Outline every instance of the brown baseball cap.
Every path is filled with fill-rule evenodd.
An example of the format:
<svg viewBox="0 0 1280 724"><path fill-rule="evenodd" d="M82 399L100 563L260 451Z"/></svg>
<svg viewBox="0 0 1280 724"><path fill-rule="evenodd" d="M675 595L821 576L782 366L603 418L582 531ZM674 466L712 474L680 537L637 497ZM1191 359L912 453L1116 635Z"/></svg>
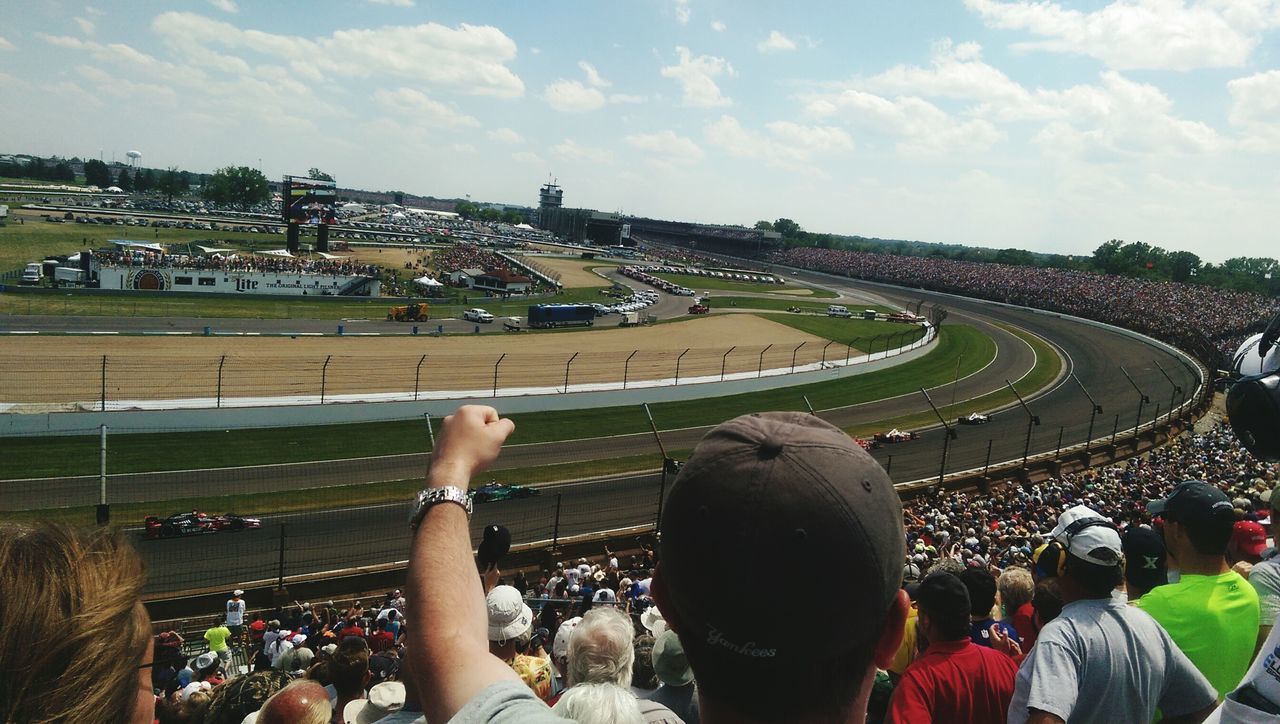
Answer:
<svg viewBox="0 0 1280 724"><path fill-rule="evenodd" d="M681 640L704 640L707 652L731 666L785 667L792 662L822 660L874 642L901 584L905 541L900 500L885 470L844 432L811 414L778 412L745 415L719 425L703 438L673 484L661 521L661 573L670 603L678 614ZM776 573L798 583L794 588L760 584ZM796 591L818 591L800 605ZM797 604L805 611L802 619L795 616Z"/></svg>

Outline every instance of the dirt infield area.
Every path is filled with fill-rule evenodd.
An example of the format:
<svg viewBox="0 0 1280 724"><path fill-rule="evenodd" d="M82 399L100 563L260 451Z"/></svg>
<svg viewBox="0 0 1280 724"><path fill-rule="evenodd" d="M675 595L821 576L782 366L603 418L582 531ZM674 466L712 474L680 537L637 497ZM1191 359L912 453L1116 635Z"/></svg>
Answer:
<svg viewBox="0 0 1280 724"><path fill-rule="evenodd" d="M531 256L524 260L532 263L538 267L561 274L560 281L566 288L574 288L607 286L609 282L598 275L591 272L589 268L598 266L608 268L615 266L606 263L596 262L580 259Z"/></svg>
<svg viewBox="0 0 1280 724"><path fill-rule="evenodd" d="M90 406L106 394L107 401L206 398L261 397L321 395L322 381L326 395L385 392L484 390L493 388L495 364L500 388L563 386L570 357L570 384L672 378L679 367L679 378L732 372L788 367L794 356L797 365L818 361L828 341L749 314L719 315L647 327L584 332L528 333L474 337L195 337L53 336L0 338L0 402ZM835 345L827 359L844 356L845 345Z"/></svg>
<svg viewBox="0 0 1280 724"><path fill-rule="evenodd" d="M347 252L333 252L338 256L362 263L376 264L394 269L401 269L406 268L406 263L413 265L419 265L425 263L429 253L420 249L394 248L378 248L356 247Z"/></svg>

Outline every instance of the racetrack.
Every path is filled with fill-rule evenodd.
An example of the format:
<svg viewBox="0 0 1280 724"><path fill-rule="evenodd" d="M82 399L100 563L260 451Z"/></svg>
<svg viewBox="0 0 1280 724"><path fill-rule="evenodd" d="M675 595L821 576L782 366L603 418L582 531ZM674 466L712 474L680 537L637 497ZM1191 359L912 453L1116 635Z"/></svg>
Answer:
<svg viewBox="0 0 1280 724"><path fill-rule="evenodd" d="M961 400L994 390L1026 373L1033 363L1028 345L991 322L1000 321L1029 330L1052 342L1087 389L1105 408L1092 437L1107 437L1118 414L1120 430L1134 426L1139 396L1118 369L1121 363L1152 402L1144 406L1143 421L1149 421L1159 403L1166 412L1172 388L1153 363L1158 362L1191 395L1196 375L1176 357L1139 339L1058 316L922 292L840 281L817 275L792 274L808 281L905 306L920 300L945 306L952 312L946 323L973 324L994 338L999 352L995 364L956 385L956 397ZM404 518L407 505L364 508L355 500L343 510L301 514L269 522L266 530L179 540L148 542L140 547L153 573L148 590L155 593L268 578L275 575L279 541L278 522L286 525L286 575L403 559L408 541ZM112 477L112 491L142 497L150 486L180 485L207 492L212 487L234 485L236 489L277 490L414 477L422 474L423 455L268 467L242 471L202 471ZM628 482L580 485L564 491L563 505L582 511L584 526L598 529L653 522L658 487L654 476L641 476ZM1028 416L1017 407L995 413L987 426L961 429L951 445L948 472L982 467L990 444L992 462L1020 459L1023 454ZM1044 424L1033 429L1030 452L1054 450L1061 431L1063 447L1084 441L1092 407L1074 382L1060 381L1027 401ZM654 452L651 436L633 436L516 447L505 453L504 463L524 456L539 463L596 459ZM925 430L919 439L874 451L896 481L905 482L937 475L941 458L941 430ZM513 540L544 539L554 513L544 507L552 497L484 506L475 519L478 526L495 519L523 532ZM844 427L922 410L923 399L916 395L824 412L822 416ZM64 485L66 494L80 499L92 479L44 480L39 488L49 496ZM693 429L663 434L668 449L688 449L705 430ZM939 405L950 401L951 386L931 391ZM571 527L562 510L561 533L566 536Z"/></svg>

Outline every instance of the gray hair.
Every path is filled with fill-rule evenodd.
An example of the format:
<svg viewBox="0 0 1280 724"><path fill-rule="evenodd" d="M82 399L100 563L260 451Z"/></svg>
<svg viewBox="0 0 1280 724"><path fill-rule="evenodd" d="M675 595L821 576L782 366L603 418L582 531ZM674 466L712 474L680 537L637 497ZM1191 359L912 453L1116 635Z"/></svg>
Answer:
<svg viewBox="0 0 1280 724"><path fill-rule="evenodd" d="M628 615L612 607L594 607L584 615L581 622L574 630L568 644L568 679L574 686L586 683L612 683L624 688L629 687L632 679L634 627Z"/></svg>
<svg viewBox="0 0 1280 724"><path fill-rule="evenodd" d="M996 582L1001 602L1005 608L1006 615L1012 617L1016 610L1023 605L1031 602L1035 589L1035 583L1029 571L1025 569L1016 567L1010 567L1001 574Z"/></svg>
<svg viewBox="0 0 1280 724"><path fill-rule="evenodd" d="M645 718L640 712L636 697L627 688L611 683L585 683L574 685L563 694L552 710L558 716L576 721L580 724L644 724Z"/></svg>

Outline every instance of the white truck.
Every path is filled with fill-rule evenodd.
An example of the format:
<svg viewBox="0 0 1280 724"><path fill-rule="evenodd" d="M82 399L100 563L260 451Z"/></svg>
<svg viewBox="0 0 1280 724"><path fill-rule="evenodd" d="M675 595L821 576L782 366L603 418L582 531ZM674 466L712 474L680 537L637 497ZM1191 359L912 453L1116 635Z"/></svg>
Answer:
<svg viewBox="0 0 1280 724"><path fill-rule="evenodd" d="M22 280L22 284L39 284L43 274L43 267L41 263L28 263L23 271Z"/></svg>
<svg viewBox="0 0 1280 724"><path fill-rule="evenodd" d="M852 314L847 307L840 305L829 305L827 309L827 316L834 317L842 317L847 318L852 316Z"/></svg>
<svg viewBox="0 0 1280 724"><path fill-rule="evenodd" d="M484 323L492 323L495 316L482 308L474 308L464 311L463 316L464 321Z"/></svg>
<svg viewBox="0 0 1280 724"><path fill-rule="evenodd" d="M640 323L640 314L636 311L620 312L620 317L619 326L622 327L638 326Z"/></svg>
<svg viewBox="0 0 1280 724"><path fill-rule="evenodd" d="M60 266L55 268L54 279L59 286L68 285L74 286L83 285L85 281L85 273L82 269L70 267L62 267Z"/></svg>

